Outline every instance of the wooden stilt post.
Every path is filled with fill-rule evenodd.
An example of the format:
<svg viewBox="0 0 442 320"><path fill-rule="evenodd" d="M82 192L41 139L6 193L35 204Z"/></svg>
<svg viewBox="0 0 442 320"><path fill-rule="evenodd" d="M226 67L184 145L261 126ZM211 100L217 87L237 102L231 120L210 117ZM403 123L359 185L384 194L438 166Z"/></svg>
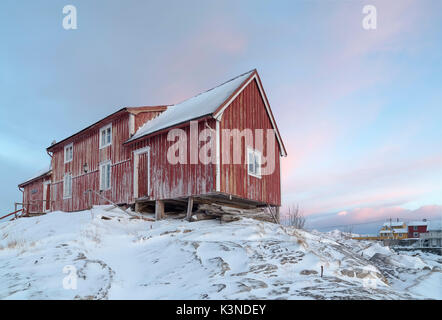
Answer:
<svg viewBox="0 0 442 320"><path fill-rule="evenodd" d="M160 220L164 218L164 202L160 200L156 200L155 207L155 220Z"/></svg>
<svg viewBox="0 0 442 320"><path fill-rule="evenodd" d="M93 206L92 203L92 192L93 191L89 190L88 198L89 202L89 207L91 210Z"/></svg>
<svg viewBox="0 0 442 320"><path fill-rule="evenodd" d="M278 224L280 224L280 207L278 206L275 207L276 211L275 209L276 213L275 212L276 219Z"/></svg>
<svg viewBox="0 0 442 320"><path fill-rule="evenodd" d="M193 208L193 197L189 197L188 200L187 214L186 219L189 221L191 221L192 212Z"/></svg>

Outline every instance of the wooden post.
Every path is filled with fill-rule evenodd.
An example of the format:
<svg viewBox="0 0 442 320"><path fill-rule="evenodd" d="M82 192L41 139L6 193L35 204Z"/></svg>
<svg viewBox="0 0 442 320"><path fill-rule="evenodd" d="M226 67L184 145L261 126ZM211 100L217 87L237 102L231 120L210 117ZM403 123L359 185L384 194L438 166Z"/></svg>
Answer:
<svg viewBox="0 0 442 320"><path fill-rule="evenodd" d="M18 211L17 210L17 203L15 203L15 207L14 212ZM15 214L15 219L17 219L17 215L15 212L14 216Z"/></svg>
<svg viewBox="0 0 442 320"><path fill-rule="evenodd" d="M164 215L164 202L160 200L156 200L155 207L155 220L159 220L163 219Z"/></svg>
<svg viewBox="0 0 442 320"><path fill-rule="evenodd" d="M193 208L193 197L189 197L188 200L187 214L186 219L189 221L191 221L192 212Z"/></svg>
<svg viewBox="0 0 442 320"><path fill-rule="evenodd" d="M93 191L89 190L89 196L88 194L89 200L88 198L89 202L89 206L91 210L93 206L92 205L92 192Z"/></svg>
<svg viewBox="0 0 442 320"><path fill-rule="evenodd" d="M323 276L323 267L321 264L321 279Z"/></svg>
<svg viewBox="0 0 442 320"><path fill-rule="evenodd" d="M275 208L275 213L276 219L278 224L280 224L280 208L281 207L277 206Z"/></svg>

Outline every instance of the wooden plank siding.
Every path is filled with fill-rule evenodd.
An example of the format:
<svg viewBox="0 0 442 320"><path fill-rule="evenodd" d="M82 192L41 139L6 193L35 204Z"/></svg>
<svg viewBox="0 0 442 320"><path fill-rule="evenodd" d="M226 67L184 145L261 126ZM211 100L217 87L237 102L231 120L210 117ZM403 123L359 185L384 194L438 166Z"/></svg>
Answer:
<svg viewBox="0 0 442 320"><path fill-rule="evenodd" d="M137 114L135 118L135 132L143 125L148 121L151 120L156 117L162 112L160 111L151 111L153 112L148 112Z"/></svg>
<svg viewBox="0 0 442 320"><path fill-rule="evenodd" d="M42 177L35 180L23 186L23 202L27 211L26 213L41 213L45 211L45 202L43 202L44 198L44 183L51 179L48 177Z"/></svg>
<svg viewBox="0 0 442 320"><path fill-rule="evenodd" d="M98 124L80 135L76 135L59 146L53 151L52 164L53 171L52 178L52 182L55 187L54 200L54 210L71 211L75 211L87 209L90 205L88 195L84 194L86 190L91 189L99 192L99 165L104 162L110 160L112 165L111 168L111 189L102 191L103 196L117 203L128 203L131 198L132 188L132 177L131 154L129 149L122 144L129 138L129 114L126 113L114 118L109 119ZM99 134L100 128L112 122L112 144L104 148L100 149L99 144ZM67 199L63 199L63 181L65 173L71 173L73 178L72 189L72 197ZM73 143L73 160L68 163L64 164L64 146ZM92 194L92 204L109 204L97 195ZM88 171L84 173L84 164L87 164Z"/></svg>
<svg viewBox="0 0 442 320"><path fill-rule="evenodd" d="M221 191L225 193L235 195L242 198L250 199L278 206L281 204L280 173L280 152L278 143L275 142L275 171L269 175L263 175L260 179L248 174L246 158L246 147L243 140L241 159L241 164L233 164L231 160L229 164L222 163L222 155L221 158L221 173L220 177ZM257 85L255 79L232 101L231 105L224 110L221 120L220 129L237 129L241 131L247 128L253 129L272 129L272 125L267 113L266 109ZM267 155L267 143L265 143L265 132L264 134L264 150L260 150L264 156ZM232 143L230 146L230 155L233 151ZM221 156L223 153L221 142Z"/></svg>
<svg viewBox="0 0 442 320"><path fill-rule="evenodd" d="M190 126L188 125L180 128L186 133L187 139L187 164L170 164L167 158L167 154L169 147L177 141L167 141L168 131L158 134L131 144L131 150L135 151L146 147L150 147L150 186L149 198L159 200L195 195L206 194L215 191L215 166L213 163L203 164L198 157L198 164L190 164ZM198 122L198 134L209 126L215 130L215 119L208 119L207 122L204 120ZM216 143L212 141L213 146L212 149L215 153ZM200 142L200 146L206 143Z"/></svg>

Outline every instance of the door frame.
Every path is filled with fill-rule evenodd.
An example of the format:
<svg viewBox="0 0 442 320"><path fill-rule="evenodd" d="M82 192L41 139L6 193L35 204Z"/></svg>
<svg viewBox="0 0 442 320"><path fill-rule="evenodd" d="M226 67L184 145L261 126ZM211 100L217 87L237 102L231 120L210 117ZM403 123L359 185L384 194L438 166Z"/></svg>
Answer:
<svg viewBox="0 0 442 320"><path fill-rule="evenodd" d="M45 181L43 184L43 200L42 205L43 203L42 212L46 213L51 211L51 202L52 196L53 195L49 194L49 209L47 209L47 198L48 186L51 185L51 181Z"/></svg>
<svg viewBox="0 0 442 320"><path fill-rule="evenodd" d="M148 196L150 196L150 147L145 147L133 151L134 166L133 167L133 198L136 199L138 198L138 171L139 155L146 153L147 153L147 186Z"/></svg>

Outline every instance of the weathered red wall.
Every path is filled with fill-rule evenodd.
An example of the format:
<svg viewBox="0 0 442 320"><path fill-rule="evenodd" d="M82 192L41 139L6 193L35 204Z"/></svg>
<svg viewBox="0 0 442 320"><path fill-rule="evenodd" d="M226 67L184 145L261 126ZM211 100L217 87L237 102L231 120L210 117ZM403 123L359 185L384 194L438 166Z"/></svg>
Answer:
<svg viewBox="0 0 442 320"><path fill-rule="evenodd" d="M408 237L410 238L414 238L413 234L414 232L423 233L427 232L427 226L417 226L417 230L414 230L414 226L408 226Z"/></svg>
<svg viewBox="0 0 442 320"><path fill-rule="evenodd" d="M112 189L101 192L103 196L117 203L127 203L131 197L132 187L131 157L129 149L122 145L129 137L129 114L126 113L114 118L102 122L80 135L72 137L54 150L52 161L53 175L52 179L54 196L54 210L71 211L83 210L89 207L89 196L83 193L89 189L99 192L99 164L108 160L112 160L112 166L111 173L112 179L111 183ZM99 132L100 128L112 122L112 145L99 150ZM72 193L72 197L68 199L63 199L63 183L64 173L72 173L73 180ZM64 146L71 143L72 141L74 146L73 155L73 160L64 165ZM92 198L92 204L109 204L93 193ZM88 171L86 174L83 167L86 162L88 167Z"/></svg>
<svg viewBox="0 0 442 320"><path fill-rule="evenodd" d="M167 151L169 147L175 143L175 141L167 141L167 132L156 135L135 143L131 147L132 151L150 146L150 160L151 186L149 196L154 199L164 199L194 195L206 194L215 190L215 175L214 164L202 164L198 157L198 164L190 164L190 126L180 128L186 132L187 138L187 164L170 164L167 158ZM198 123L198 133L207 128L204 120ZM215 130L215 120L209 119L206 124ZM215 141L213 141L213 149L215 153ZM201 145L205 144L201 141Z"/></svg>
<svg viewBox="0 0 442 320"><path fill-rule="evenodd" d="M44 208L45 202L43 202L43 186L44 182L48 181L50 179L47 177L42 177L28 184L23 187L23 202L28 213L40 213L44 212Z"/></svg>
<svg viewBox="0 0 442 320"><path fill-rule="evenodd" d="M227 164L222 163L222 156L221 159L221 191L230 194L243 198L250 199L274 205L280 206L281 202L280 175L280 150L276 139L274 152L275 158L275 169L272 175L263 175L261 179L255 177L248 174L246 161L245 146L242 147L241 164ZM272 125L267 113L266 109L255 80L253 80L236 98L224 111L220 125L220 129L235 129L243 130L247 128L253 129L272 129ZM259 150L265 155L267 155L267 144L264 138L264 150ZM230 147L230 155L233 151L233 144ZM221 142L221 156L223 153Z"/></svg>
<svg viewBox="0 0 442 320"><path fill-rule="evenodd" d="M154 111L150 112L145 112L137 114L135 118L135 132L143 125L148 121L151 120L156 117L163 112L161 111Z"/></svg>

